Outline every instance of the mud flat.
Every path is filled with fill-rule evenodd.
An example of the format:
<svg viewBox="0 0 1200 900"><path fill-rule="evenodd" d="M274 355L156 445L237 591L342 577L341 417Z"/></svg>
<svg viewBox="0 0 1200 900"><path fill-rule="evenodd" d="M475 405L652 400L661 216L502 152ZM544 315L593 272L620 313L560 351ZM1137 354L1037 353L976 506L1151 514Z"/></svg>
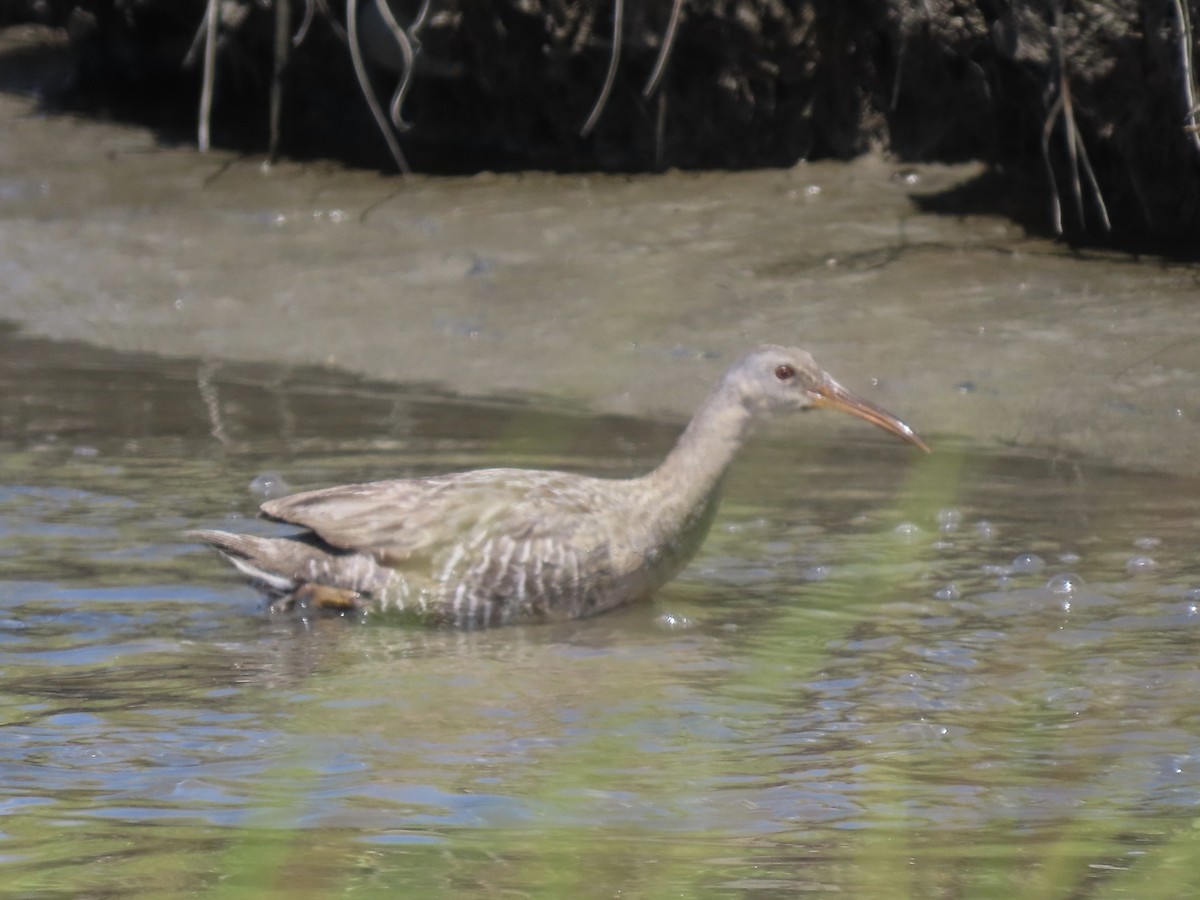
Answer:
<svg viewBox="0 0 1200 900"><path fill-rule="evenodd" d="M375 378L427 383L477 397L519 394L595 410L683 419L731 358L760 340L802 344L843 381L899 413L934 443L959 440L1036 447L1138 467L1196 473L1200 386L1195 273L1189 266L1116 254L1076 254L994 216L953 216L924 211L914 198L943 194L979 176L980 165L908 167L872 154L855 161L736 173L670 173L643 176L517 175L395 178L323 164L283 163L264 170L261 158L164 146L147 130L40 112L31 98L0 95L4 150L0 163L0 316L35 334L126 350L204 358L327 365Z"/></svg>

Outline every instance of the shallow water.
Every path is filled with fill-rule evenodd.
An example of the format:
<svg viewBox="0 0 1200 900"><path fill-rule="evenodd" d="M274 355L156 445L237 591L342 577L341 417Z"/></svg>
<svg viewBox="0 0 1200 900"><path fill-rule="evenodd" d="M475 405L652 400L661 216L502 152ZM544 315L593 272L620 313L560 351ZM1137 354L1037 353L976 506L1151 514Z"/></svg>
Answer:
<svg viewBox="0 0 1200 900"><path fill-rule="evenodd" d="M324 372L158 360L0 335L0 777L0 868L12 896L341 895L504 893L545 896L711 896L837 893L847 896L1187 896L1197 891L1200 584L1193 559L1200 501L1196 483L1063 460L939 445L928 458L864 426L837 446L807 418L771 429L739 461L713 534L694 564L653 601L582 623L463 634L269 616L260 597L180 532L192 526L274 527L250 519L262 491L492 464L555 466L618 475L648 467L667 449L679 425L586 416L501 400L485 405Z"/></svg>

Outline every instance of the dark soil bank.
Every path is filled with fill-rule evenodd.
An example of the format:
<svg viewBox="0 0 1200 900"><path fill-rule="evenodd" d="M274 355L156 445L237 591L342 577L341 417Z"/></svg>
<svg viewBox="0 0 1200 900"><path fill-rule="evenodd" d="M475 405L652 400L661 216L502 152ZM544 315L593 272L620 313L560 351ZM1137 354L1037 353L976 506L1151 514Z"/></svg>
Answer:
<svg viewBox="0 0 1200 900"><path fill-rule="evenodd" d="M952 208L998 205L1038 229L1190 252L1200 234L1200 143L1190 113L1196 102L1191 16L1200 10L1197 0L887 0L647 0L470 0L224 0L206 29L206 0L10 0L0 4L0 22L41 21L69 33L75 63L74 100L151 120L167 134L194 135L209 71L212 141L256 151L273 145L291 156L335 155L355 164L447 172L486 169L616 170L788 166L802 159L847 158L874 148L911 161L988 160L1002 179L956 197L929 200ZM368 83L375 114L363 97Z"/></svg>

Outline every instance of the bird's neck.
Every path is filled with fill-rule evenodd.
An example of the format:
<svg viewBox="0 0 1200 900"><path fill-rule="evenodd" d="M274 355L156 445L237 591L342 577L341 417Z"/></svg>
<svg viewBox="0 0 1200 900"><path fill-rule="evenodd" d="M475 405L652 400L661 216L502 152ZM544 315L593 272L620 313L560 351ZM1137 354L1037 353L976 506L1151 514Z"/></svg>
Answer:
<svg viewBox="0 0 1200 900"><path fill-rule="evenodd" d="M742 445L752 419L752 413L738 397L732 396L728 385L720 383L699 408L672 450L660 466L646 476L665 506L685 510L702 508L717 490L726 471Z"/></svg>

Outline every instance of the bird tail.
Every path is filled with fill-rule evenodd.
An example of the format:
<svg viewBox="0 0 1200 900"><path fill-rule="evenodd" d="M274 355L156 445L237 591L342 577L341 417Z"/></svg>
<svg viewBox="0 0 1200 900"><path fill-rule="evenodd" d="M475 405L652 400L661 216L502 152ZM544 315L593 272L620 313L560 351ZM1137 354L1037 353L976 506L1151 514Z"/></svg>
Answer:
<svg viewBox="0 0 1200 900"><path fill-rule="evenodd" d="M383 587L387 581L387 573L370 555L331 547L312 534L275 538L266 538L213 530L187 531L188 536L212 545L236 568L258 586L273 594L287 594L307 585L321 585L357 592L371 593Z"/></svg>

